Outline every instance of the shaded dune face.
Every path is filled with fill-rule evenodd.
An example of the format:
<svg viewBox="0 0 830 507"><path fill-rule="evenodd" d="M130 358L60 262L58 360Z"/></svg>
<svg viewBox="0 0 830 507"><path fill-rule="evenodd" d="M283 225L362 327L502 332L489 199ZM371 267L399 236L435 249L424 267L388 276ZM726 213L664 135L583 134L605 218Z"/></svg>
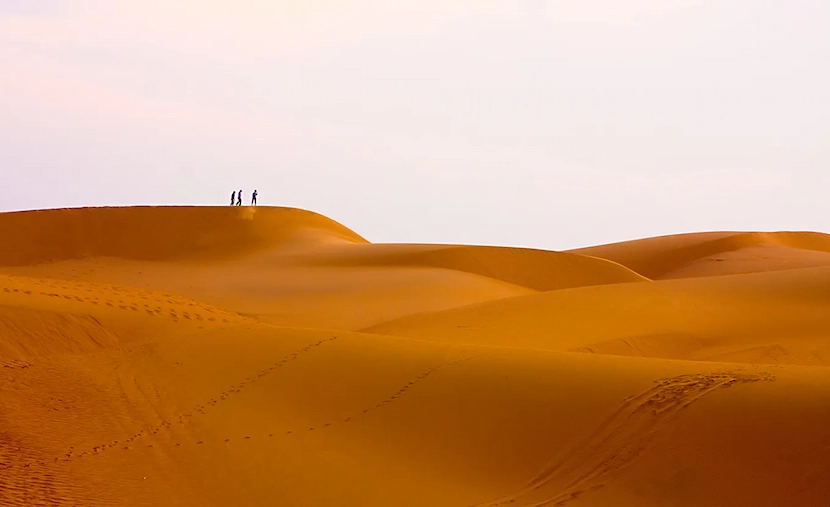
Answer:
<svg viewBox="0 0 830 507"><path fill-rule="evenodd" d="M142 505L165 506L245 505L340 506L731 506L830 505L830 430L830 268L827 236L814 233L711 233L650 239L567 252L457 245L373 244L337 222L297 208L221 208L97 208L0 214L0 227L9 241L0 246L0 505Z"/></svg>

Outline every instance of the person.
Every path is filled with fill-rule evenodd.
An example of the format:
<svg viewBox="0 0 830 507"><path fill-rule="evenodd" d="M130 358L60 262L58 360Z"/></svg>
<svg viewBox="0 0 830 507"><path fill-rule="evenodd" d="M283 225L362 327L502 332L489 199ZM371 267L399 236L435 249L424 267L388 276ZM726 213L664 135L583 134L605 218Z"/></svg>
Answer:
<svg viewBox="0 0 830 507"><path fill-rule="evenodd" d="M230 205L233 206L234 206L236 199L236 192L234 191L231 196L231 201Z"/></svg>
<svg viewBox="0 0 830 507"><path fill-rule="evenodd" d="M257 190L254 190L252 196L252 205L255 206L257 205L257 197L258 193Z"/></svg>
<svg viewBox="0 0 830 507"><path fill-rule="evenodd" d="M237 206L241 206L242 204L242 190L240 189L237 194Z"/></svg>

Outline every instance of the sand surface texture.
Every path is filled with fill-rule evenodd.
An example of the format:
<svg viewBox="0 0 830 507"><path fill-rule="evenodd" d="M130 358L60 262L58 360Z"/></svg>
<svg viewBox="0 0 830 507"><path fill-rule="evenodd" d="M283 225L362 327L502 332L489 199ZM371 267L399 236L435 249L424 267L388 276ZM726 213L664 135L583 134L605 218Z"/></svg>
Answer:
<svg viewBox="0 0 830 507"><path fill-rule="evenodd" d="M100 208L0 214L0 482L0 505L324 506L828 506L830 498L830 236L813 233L714 233L655 238L565 252L455 245L375 245L339 223L308 211L279 208Z"/></svg>

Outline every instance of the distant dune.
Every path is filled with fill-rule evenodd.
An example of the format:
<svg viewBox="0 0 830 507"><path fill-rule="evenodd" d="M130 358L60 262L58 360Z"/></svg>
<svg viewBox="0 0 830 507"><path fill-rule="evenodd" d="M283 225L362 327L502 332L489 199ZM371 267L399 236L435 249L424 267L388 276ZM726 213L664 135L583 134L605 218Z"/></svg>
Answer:
<svg viewBox="0 0 830 507"><path fill-rule="evenodd" d="M305 506L735 506L830 505L830 339L830 236L817 233L709 233L653 238L564 252L457 245L373 244L339 223L310 211L282 208L141 208L66 209L0 214L0 335L0 505Z"/></svg>
<svg viewBox="0 0 830 507"><path fill-rule="evenodd" d="M683 278L770 271L775 270L823 266L830 266L830 235L809 232L745 233L723 233L688 234L653 238L579 249L572 252L608 259L619 263L645 276L655 279Z"/></svg>

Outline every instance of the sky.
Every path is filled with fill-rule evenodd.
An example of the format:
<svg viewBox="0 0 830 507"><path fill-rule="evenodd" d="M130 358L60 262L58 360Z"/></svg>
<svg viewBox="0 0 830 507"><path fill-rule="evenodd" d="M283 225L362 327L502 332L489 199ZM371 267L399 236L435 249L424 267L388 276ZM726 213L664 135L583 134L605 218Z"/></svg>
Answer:
<svg viewBox="0 0 830 507"><path fill-rule="evenodd" d="M823 0L411 0L0 0L0 210L117 205L227 205L233 190L258 191L260 204L304 208L330 216L374 242L462 243L564 249L658 235L715 230L830 230L830 3Z"/></svg>

